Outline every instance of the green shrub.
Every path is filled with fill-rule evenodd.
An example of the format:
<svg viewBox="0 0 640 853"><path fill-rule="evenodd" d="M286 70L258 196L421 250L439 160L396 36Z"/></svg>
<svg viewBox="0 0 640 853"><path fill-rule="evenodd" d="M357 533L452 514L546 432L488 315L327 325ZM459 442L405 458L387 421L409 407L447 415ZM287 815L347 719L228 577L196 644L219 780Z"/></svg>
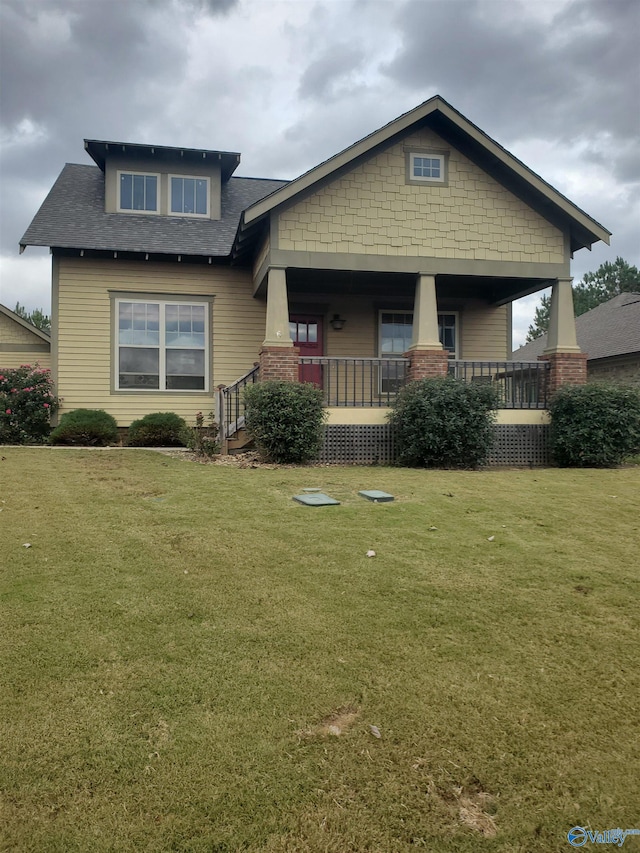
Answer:
<svg viewBox="0 0 640 853"><path fill-rule="evenodd" d="M45 442L50 430L50 415L58 409L58 400L54 394L50 370L23 364L20 368L0 369L0 444L36 444Z"/></svg>
<svg viewBox="0 0 640 853"><path fill-rule="evenodd" d="M186 442L187 424L183 418L172 412L159 412L148 414L130 425L127 436L127 444L131 446L144 447L155 447L184 446Z"/></svg>
<svg viewBox="0 0 640 853"><path fill-rule="evenodd" d="M51 433L49 440L52 445L106 446L119 443L119 435L116 420L104 410L76 409L63 415L58 426Z"/></svg>
<svg viewBox="0 0 640 853"><path fill-rule="evenodd" d="M264 459L279 463L303 463L317 458L323 440L322 427L325 415L323 407L322 392L311 384L271 380L257 383L245 389L246 417L246 426Z"/></svg>
<svg viewBox="0 0 640 853"><path fill-rule="evenodd" d="M619 464L628 456L640 451L640 389L601 383L590 383L582 386L564 386L556 392L549 405L551 420L550 437L552 454L557 464L563 467L611 467Z"/></svg>
<svg viewBox="0 0 640 853"><path fill-rule="evenodd" d="M203 412L197 412L195 416L195 426L191 428L187 428L185 440L186 445L200 457L211 457L217 455L220 451L220 446L218 438L219 434L218 424L215 420L215 413L211 410L208 415L208 423L206 426Z"/></svg>
<svg viewBox="0 0 640 853"><path fill-rule="evenodd" d="M498 396L490 385L468 383L454 378L434 378L413 381L401 389L389 419L394 430L398 459L401 465L416 467L473 468L485 461L491 449L494 439L492 425Z"/></svg>

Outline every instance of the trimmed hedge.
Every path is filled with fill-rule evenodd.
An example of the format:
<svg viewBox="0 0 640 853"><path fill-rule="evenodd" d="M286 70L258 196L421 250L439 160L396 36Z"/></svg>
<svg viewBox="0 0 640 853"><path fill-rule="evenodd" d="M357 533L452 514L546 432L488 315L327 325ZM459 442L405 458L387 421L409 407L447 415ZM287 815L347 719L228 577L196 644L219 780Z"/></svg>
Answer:
<svg viewBox="0 0 640 853"><path fill-rule="evenodd" d="M246 405L245 424L263 458L278 463L304 463L317 458L322 444L322 428L325 416L322 391L311 384L272 380L249 385L244 396Z"/></svg>
<svg viewBox="0 0 640 853"><path fill-rule="evenodd" d="M551 449L555 462L562 467L612 467L620 464L628 456L640 451L640 389L596 382L580 386L564 386L556 392L549 404L551 418L550 437Z"/></svg>
<svg viewBox="0 0 640 853"><path fill-rule="evenodd" d="M127 436L127 444L131 446L144 447L154 447L185 446L188 427L185 420L173 412L159 412L148 414L132 423L129 428Z"/></svg>
<svg viewBox="0 0 640 853"><path fill-rule="evenodd" d="M63 415L58 426L51 432L49 443L53 445L104 446L119 444L119 434L116 420L104 410L76 409Z"/></svg>
<svg viewBox="0 0 640 853"><path fill-rule="evenodd" d="M398 464L412 467L475 468L486 460L492 448L494 436L492 427L498 400L495 390L489 385L468 383L451 377L415 380L406 385L399 393L389 420L395 431Z"/></svg>

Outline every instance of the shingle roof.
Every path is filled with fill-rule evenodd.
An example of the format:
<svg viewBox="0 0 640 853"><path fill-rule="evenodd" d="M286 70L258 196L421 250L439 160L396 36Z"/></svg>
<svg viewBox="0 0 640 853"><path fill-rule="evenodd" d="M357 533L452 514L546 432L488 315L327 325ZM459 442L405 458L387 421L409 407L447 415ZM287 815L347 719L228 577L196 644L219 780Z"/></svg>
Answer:
<svg viewBox="0 0 640 853"><path fill-rule="evenodd" d="M93 250L126 251L225 257L230 254L242 210L261 198L280 188L287 182L274 180L233 177L223 186L221 199L222 215L221 220L205 220L166 216L108 213L104 212L104 173L96 166L67 164L64 168L21 240L20 246L32 245Z"/></svg>
<svg viewBox="0 0 640 853"><path fill-rule="evenodd" d="M589 360L625 355L640 352L640 293L624 292L576 318L576 326L577 342L583 352L587 352ZM515 360L534 360L541 355L547 344L547 334L516 350L511 357Z"/></svg>

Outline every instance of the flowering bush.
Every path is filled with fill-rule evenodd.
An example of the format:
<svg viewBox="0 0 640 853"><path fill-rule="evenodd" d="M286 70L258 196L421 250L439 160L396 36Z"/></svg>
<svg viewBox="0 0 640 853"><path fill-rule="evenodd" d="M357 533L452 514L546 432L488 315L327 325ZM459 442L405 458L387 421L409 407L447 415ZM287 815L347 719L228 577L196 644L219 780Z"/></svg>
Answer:
<svg viewBox="0 0 640 853"><path fill-rule="evenodd" d="M35 366L23 365L18 368L0 369L0 444L19 444L42 443L47 439L50 429L50 416L58 409L58 399L54 394L50 370Z"/></svg>

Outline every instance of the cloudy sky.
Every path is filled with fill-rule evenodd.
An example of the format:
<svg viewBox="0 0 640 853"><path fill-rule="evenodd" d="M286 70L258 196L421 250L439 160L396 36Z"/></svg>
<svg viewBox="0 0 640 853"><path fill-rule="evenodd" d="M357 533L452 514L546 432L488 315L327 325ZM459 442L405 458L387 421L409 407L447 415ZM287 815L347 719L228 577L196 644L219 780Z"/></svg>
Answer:
<svg viewBox="0 0 640 853"><path fill-rule="evenodd" d="M571 267L575 279L618 255L640 267L640 2L636 0L0 0L1 75L0 300L13 309L17 300L28 308L50 308L48 251L32 248L18 256L18 241L65 162L92 163L83 150L83 137L243 152L238 175L291 179L434 94L439 94L613 233L612 244L578 252ZM537 298L531 297L514 305L514 346L522 342Z"/></svg>

